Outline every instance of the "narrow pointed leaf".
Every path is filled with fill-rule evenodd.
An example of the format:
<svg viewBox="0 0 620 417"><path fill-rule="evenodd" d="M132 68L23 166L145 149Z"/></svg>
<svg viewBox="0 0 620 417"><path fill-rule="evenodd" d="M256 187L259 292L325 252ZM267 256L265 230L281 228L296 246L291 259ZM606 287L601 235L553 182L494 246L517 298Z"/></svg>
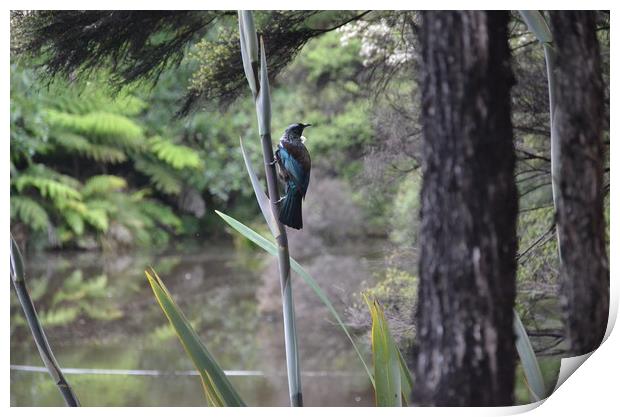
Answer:
<svg viewBox="0 0 620 417"><path fill-rule="evenodd" d="M364 297L370 311L372 320L371 340L372 344L375 385L375 400L377 406L381 406L398 407L402 406L401 365L400 363L398 350L389 331L388 325L383 312L376 300L370 303L368 299Z"/></svg>
<svg viewBox="0 0 620 417"><path fill-rule="evenodd" d="M254 98L258 97L257 96L257 80L254 73L252 65L252 61L248 51L248 48L246 40L246 32L247 30L244 25L243 12L238 10L239 33L240 35L240 48L241 52L244 71ZM255 62L258 60L256 58Z"/></svg>
<svg viewBox="0 0 620 417"><path fill-rule="evenodd" d="M528 26L529 30L532 31L542 45L545 59L548 85L549 109L551 134L550 138L551 168L551 183L554 208L558 210L559 183L560 179L558 174L560 153L559 142L555 122L555 115L557 88L555 77L554 59L555 51L552 46L553 38L552 34L542 13L535 11L520 11L521 15ZM557 238L557 247L560 264L562 264L562 251L558 233Z"/></svg>
<svg viewBox="0 0 620 417"><path fill-rule="evenodd" d="M252 11L244 10L239 12L243 25L246 46L249 58L251 62L258 62L258 42L256 34L257 33L253 17Z"/></svg>
<svg viewBox="0 0 620 417"><path fill-rule="evenodd" d="M290 257L291 267L304 281L315 293L328 309L350 341L364 367L367 374L374 387L374 378L361 353L345 325L326 295L316 282L303 268L296 260ZM216 210L215 212L227 223L234 229L273 256L277 256L278 251L275 243L267 239L250 228L233 218L223 213Z"/></svg>
<svg viewBox="0 0 620 417"><path fill-rule="evenodd" d="M399 349L397 347L398 358L400 366L401 388L403 403L408 404L409 402L409 397L413 389L413 378Z"/></svg>
<svg viewBox="0 0 620 417"><path fill-rule="evenodd" d="M264 42L261 36L260 46L261 44L260 65L260 88L258 97L256 101L256 107L258 119L259 134L262 136L270 133L271 113L270 89L269 85L267 65Z"/></svg>
<svg viewBox="0 0 620 417"><path fill-rule="evenodd" d="M538 401L546 397L546 389L538 361L531 344L530 340L516 310L514 312L513 325L517 340L516 341L517 350L527 382L536 401Z"/></svg>
<svg viewBox="0 0 620 417"><path fill-rule="evenodd" d="M210 354L189 322L173 299L171 295L154 270L144 272L160 306L174 329L181 343L200 374L201 379L209 405L214 406L246 406L230 382L217 362Z"/></svg>
<svg viewBox="0 0 620 417"><path fill-rule="evenodd" d="M531 10L521 10L520 13L527 25L529 29L536 37L539 41L544 44L552 42L552 35L550 29L541 13L539 11Z"/></svg>
<svg viewBox="0 0 620 417"><path fill-rule="evenodd" d="M252 167L250 159L245 150L243 143L243 140L240 136L240 145L246 168L251 181L254 192L261 211L273 236L278 236L278 230L269 199L263 190L256 174Z"/></svg>

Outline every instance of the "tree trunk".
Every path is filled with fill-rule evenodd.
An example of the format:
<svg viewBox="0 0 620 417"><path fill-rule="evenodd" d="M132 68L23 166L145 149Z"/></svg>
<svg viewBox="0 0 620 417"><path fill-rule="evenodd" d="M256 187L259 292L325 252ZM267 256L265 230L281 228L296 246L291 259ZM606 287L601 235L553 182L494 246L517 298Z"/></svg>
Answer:
<svg viewBox="0 0 620 417"><path fill-rule="evenodd" d="M601 342L606 329L609 310L609 268L605 243L605 226L603 202L603 154L602 131L605 124L604 95L599 47L595 31L595 15L588 11L561 11L550 13L555 48L556 86L557 103L554 118L554 129L559 139L559 156L558 181L559 185L558 218L558 230L562 249L561 288L568 337L574 354L580 355L593 351Z"/></svg>
<svg viewBox="0 0 620 417"><path fill-rule="evenodd" d="M462 11L458 12L424 12L422 22L422 66L423 177L420 234L421 250L418 316L416 380L413 396L413 404L440 406L495 406L512 404L516 353L513 329L513 307L515 298L517 191L514 179L515 158L510 115L510 88L514 82L510 68L507 28L509 12Z"/></svg>

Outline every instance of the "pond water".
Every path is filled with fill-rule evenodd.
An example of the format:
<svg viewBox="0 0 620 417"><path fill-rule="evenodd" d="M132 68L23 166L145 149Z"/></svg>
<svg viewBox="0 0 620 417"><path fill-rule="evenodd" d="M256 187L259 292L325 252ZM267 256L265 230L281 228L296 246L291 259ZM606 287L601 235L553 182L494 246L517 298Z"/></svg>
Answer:
<svg viewBox="0 0 620 417"><path fill-rule="evenodd" d="M289 406L279 283L275 258L240 244L237 248L228 241L190 243L155 253L144 252L104 253L42 253L25 257L28 285L55 356L84 406L205 406L206 402L199 377L154 298L143 270L150 266L156 270L208 348L223 368L230 372L230 379L248 406ZM371 406L375 403L372 387L350 343L316 295L293 273L293 287L301 364L304 404L308 406ZM394 259L395 253L384 240L365 240L336 247L321 245L300 245L298 236L291 232L291 252L317 281L345 320L347 307L360 301L359 292L375 283ZM12 406L63 406L63 400L43 365L11 288L11 341L10 402ZM561 333L560 313L554 288L539 290L525 286L519 292L531 313L528 319L534 348L544 356L539 356L546 385L554 386L559 368L560 340L547 334ZM532 401L519 366L515 394L518 404ZM416 260L406 250L398 265L414 273ZM356 335L358 345L370 364L367 334Z"/></svg>
<svg viewBox="0 0 620 417"><path fill-rule="evenodd" d="M193 367L156 302L143 273L147 266L154 267L200 335L202 340L225 370L250 371L250 375L230 376L231 380L247 404L254 406L288 406L288 398L277 266L268 255L237 248L226 242L212 242L199 249L197 245L153 253L47 253L25 257L28 283L52 347L61 366L68 369L67 377L84 406L204 406L205 400L199 377L191 373ZM304 401L307 406L368 406L374 403L371 386L362 366L349 342L318 299L297 276L293 280L301 360ZM326 292L340 313L362 287L373 283L375 272L385 268L380 244L360 247L343 247L300 259ZM62 406L63 401L48 374L37 370L42 364L11 290L11 406Z"/></svg>

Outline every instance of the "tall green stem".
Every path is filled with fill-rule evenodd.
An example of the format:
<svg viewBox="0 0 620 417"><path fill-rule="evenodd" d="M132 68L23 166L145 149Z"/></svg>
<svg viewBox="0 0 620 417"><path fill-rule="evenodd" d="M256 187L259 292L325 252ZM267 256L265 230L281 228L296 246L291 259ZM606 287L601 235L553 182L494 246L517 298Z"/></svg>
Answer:
<svg viewBox="0 0 620 417"><path fill-rule="evenodd" d="M556 86L554 70L554 51L551 45L553 40L551 32L542 14L538 11L528 11L522 10L520 13L528 27L543 47L545 59L548 82L549 108L550 122L550 144L552 192L554 207L557 214L558 208L558 195L559 179L558 175L559 161L559 140L554 126ZM556 231L558 254L561 265L562 260L559 236L559 230Z"/></svg>
<svg viewBox="0 0 620 417"><path fill-rule="evenodd" d="M64 399L67 406L76 407L80 405L78 400L69 384L65 378L54 356L36 312L35 308L27 288L25 281L24 267L22 257L17 244L11 235L10 266L10 273L12 283L32 334L41 358L45 365L50 375L54 380Z"/></svg>
<svg viewBox="0 0 620 417"><path fill-rule="evenodd" d="M275 203L279 198L279 192L274 161L273 147L270 130L271 126L271 107L265 48L261 38L260 47L260 67L258 71L258 39L252 15L250 11L239 11L239 23L241 51L244 70L254 97L262 146L270 210L270 213L263 202L264 193L254 182L249 161L242 147L249 173L259 205L267 223L277 243L278 251L278 262L280 279L284 325L285 348L290 401L292 406L303 406L298 348L292 290L290 259L286 229L278 219L278 209Z"/></svg>

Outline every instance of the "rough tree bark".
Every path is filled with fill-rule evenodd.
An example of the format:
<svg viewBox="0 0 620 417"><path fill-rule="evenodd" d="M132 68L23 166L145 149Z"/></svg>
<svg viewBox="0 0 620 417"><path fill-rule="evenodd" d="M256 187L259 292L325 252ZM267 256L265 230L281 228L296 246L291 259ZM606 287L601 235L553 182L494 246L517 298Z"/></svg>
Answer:
<svg viewBox="0 0 620 417"><path fill-rule="evenodd" d="M554 129L559 139L559 169L558 231L562 249L561 288L568 337L573 353L579 355L587 353L599 346L606 330L609 308L609 265L606 252L603 198L603 154L602 131L605 124L604 93L598 40L596 38L594 13L589 11L561 11L550 13L555 48L556 86L557 103L554 118Z"/></svg>
<svg viewBox="0 0 620 417"><path fill-rule="evenodd" d="M515 158L510 115L510 89L514 81L510 67L507 31L509 13L476 11L434 12L423 12L421 38L422 42L423 176L420 234L421 249L416 362L416 381L412 399L414 404L440 406L491 406L512 404L516 350L513 329L513 305L515 300L517 191L514 179Z"/></svg>

